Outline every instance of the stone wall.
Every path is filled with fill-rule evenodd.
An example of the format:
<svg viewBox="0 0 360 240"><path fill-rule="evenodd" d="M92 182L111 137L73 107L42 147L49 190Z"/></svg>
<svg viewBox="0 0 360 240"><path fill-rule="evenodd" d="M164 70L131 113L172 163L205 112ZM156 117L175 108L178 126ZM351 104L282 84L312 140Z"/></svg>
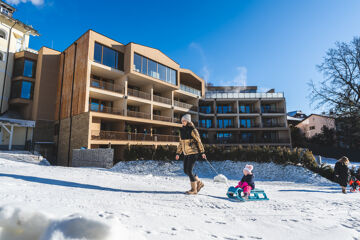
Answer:
<svg viewBox="0 0 360 240"><path fill-rule="evenodd" d="M103 149L73 149L72 166L73 167L93 167L110 168L113 166L114 150L110 148L105 148Z"/></svg>

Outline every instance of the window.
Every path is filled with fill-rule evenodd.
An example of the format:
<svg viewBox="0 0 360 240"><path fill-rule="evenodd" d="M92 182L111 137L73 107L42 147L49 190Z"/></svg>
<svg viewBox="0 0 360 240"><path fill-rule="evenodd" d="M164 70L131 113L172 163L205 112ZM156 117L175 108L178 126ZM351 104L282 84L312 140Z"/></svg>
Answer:
<svg viewBox="0 0 360 240"><path fill-rule="evenodd" d="M170 84L176 85L176 78L177 72L174 70L166 66L149 59L140 55L136 53L134 53L134 61L133 65L134 67L134 71L142 73L165 82L172 83Z"/></svg>
<svg viewBox="0 0 360 240"><path fill-rule="evenodd" d="M216 127L221 128L227 128L232 127L232 119L219 119L217 120L218 122L218 126Z"/></svg>
<svg viewBox="0 0 360 240"><path fill-rule="evenodd" d="M96 99L90 99L90 111L105 112L109 113L111 112L110 109L112 108L113 104L112 102L104 101Z"/></svg>
<svg viewBox="0 0 360 240"><path fill-rule="evenodd" d="M315 126L310 126L309 130L310 129L311 130L315 130Z"/></svg>
<svg viewBox="0 0 360 240"><path fill-rule="evenodd" d="M231 105L218 105L217 108L217 113L232 113L232 109Z"/></svg>
<svg viewBox="0 0 360 240"><path fill-rule="evenodd" d="M34 71L34 62L29 60L25 59L24 63L24 67L23 76L31 78L35 77L34 76L33 69Z"/></svg>
<svg viewBox="0 0 360 240"><path fill-rule="evenodd" d="M240 119L240 127L243 128L251 128L253 124L252 123L251 119Z"/></svg>
<svg viewBox="0 0 360 240"><path fill-rule="evenodd" d="M13 77L23 76L31 78L35 78L35 76L36 62L33 61L28 59L20 58L18 59L16 59L14 64Z"/></svg>
<svg viewBox="0 0 360 240"><path fill-rule="evenodd" d="M199 109L201 113L205 113L208 114L212 113L212 109L211 106L200 106Z"/></svg>
<svg viewBox="0 0 360 240"><path fill-rule="evenodd" d="M158 64L158 67L159 79L163 81L167 81L166 76L166 67L163 65L162 64Z"/></svg>
<svg viewBox="0 0 360 240"><path fill-rule="evenodd" d="M0 29L0 38L6 39L6 32L2 29Z"/></svg>
<svg viewBox="0 0 360 240"><path fill-rule="evenodd" d="M22 50L22 39L21 38L17 38L16 41L16 52L18 52Z"/></svg>
<svg viewBox="0 0 360 240"><path fill-rule="evenodd" d="M201 119L199 120L200 126L200 127L209 128L213 127L212 126L212 120L210 119Z"/></svg>
<svg viewBox="0 0 360 240"><path fill-rule="evenodd" d="M134 70L138 72L142 71L141 70L141 56L137 54L134 54Z"/></svg>
<svg viewBox="0 0 360 240"><path fill-rule="evenodd" d="M94 52L94 61L110 67L113 68L118 69L122 71L124 70L124 55L123 53L102 45L98 43L95 43Z"/></svg>
<svg viewBox="0 0 360 240"><path fill-rule="evenodd" d="M0 54L0 61L4 61L4 55L1 51Z"/></svg>
<svg viewBox="0 0 360 240"><path fill-rule="evenodd" d="M15 81L17 82L13 82L11 88L11 98L19 98L31 100L33 97L33 83L28 81Z"/></svg>
<svg viewBox="0 0 360 240"><path fill-rule="evenodd" d="M239 112L242 113L250 113L254 112L253 109L253 105L247 104L242 104L240 105L239 106Z"/></svg>

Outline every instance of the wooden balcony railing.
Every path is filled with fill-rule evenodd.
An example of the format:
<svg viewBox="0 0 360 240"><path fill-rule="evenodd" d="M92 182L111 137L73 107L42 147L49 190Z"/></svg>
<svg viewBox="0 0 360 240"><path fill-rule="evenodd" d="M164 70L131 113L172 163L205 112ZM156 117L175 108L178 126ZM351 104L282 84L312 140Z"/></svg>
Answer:
<svg viewBox="0 0 360 240"><path fill-rule="evenodd" d="M103 81L94 79L91 79L91 87L98 88L98 89L102 89L115 92L124 94L125 90L124 87L119 86L119 85Z"/></svg>
<svg viewBox="0 0 360 240"><path fill-rule="evenodd" d="M116 140L137 141L148 141L175 142L179 142L179 138L178 136L168 135L156 134L150 135L152 134L138 133L119 132L113 131L109 131L93 130L91 134L91 139L94 140Z"/></svg>
<svg viewBox="0 0 360 240"><path fill-rule="evenodd" d="M170 117L157 115L153 115L153 120L164 121L168 122L172 122L172 118Z"/></svg>
<svg viewBox="0 0 360 240"><path fill-rule="evenodd" d="M128 110L127 111L127 116L132 117L142 118L147 119L151 119L151 115L147 113L134 111Z"/></svg>
<svg viewBox="0 0 360 240"><path fill-rule="evenodd" d="M128 95L149 100L151 100L151 95L148 93L144 92L134 89L128 88Z"/></svg>
<svg viewBox="0 0 360 240"><path fill-rule="evenodd" d="M171 105L171 99L163 97L157 95L153 95L153 101L159 102L162 103Z"/></svg>
<svg viewBox="0 0 360 240"><path fill-rule="evenodd" d="M181 118L173 118L172 121L173 119L173 123L181 123Z"/></svg>
<svg viewBox="0 0 360 240"><path fill-rule="evenodd" d="M99 108L99 105L91 105L90 103L90 111L95 112L99 112L113 114L124 116L125 115L125 111L122 109L115 108L111 107L101 106Z"/></svg>
<svg viewBox="0 0 360 240"><path fill-rule="evenodd" d="M188 109L190 109L194 106L193 105L177 101L174 101L174 105L180 107Z"/></svg>

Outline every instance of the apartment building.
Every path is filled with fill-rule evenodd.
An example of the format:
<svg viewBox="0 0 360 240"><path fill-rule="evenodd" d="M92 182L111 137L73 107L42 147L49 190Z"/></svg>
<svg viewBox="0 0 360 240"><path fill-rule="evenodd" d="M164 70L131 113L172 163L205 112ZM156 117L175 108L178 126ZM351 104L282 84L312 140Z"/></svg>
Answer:
<svg viewBox="0 0 360 240"><path fill-rule="evenodd" d="M168 145L177 145L179 140L178 131L180 125L180 117L186 113L190 113L194 121L198 122L198 107L199 99L205 96L204 81L190 70L181 68L179 64L157 49L134 43L123 44L93 31L89 30L72 44L61 54L60 59L59 77L57 89L56 112L55 116L56 120L57 163L60 165L71 166L72 150L76 148L102 148L111 145L115 153L115 161L120 160L123 152L129 145L145 145L149 146Z"/></svg>
<svg viewBox="0 0 360 240"><path fill-rule="evenodd" d="M204 143L230 146L235 145L264 145L291 146L290 131L287 124L286 103L283 93L276 93L273 89L265 93L258 93L256 86L240 87L236 87L210 86L206 88L205 98L200 100L199 105L199 129Z"/></svg>
<svg viewBox="0 0 360 240"><path fill-rule="evenodd" d="M24 81L20 81L20 75L16 80L13 75L15 67L18 74L21 67L16 59L18 54L23 51L29 52L29 54L37 54L37 51L28 48L30 36L39 36L38 32L31 26L27 25L16 19L12 16L17 9L0 0L0 115L0 149L24 149L27 143L32 140L33 130L35 126L35 122L21 117L22 114L17 114L17 112L11 112L10 110L11 100L13 104L17 104L15 99L12 99L11 95L16 92L12 92L12 87L17 88L22 85L24 89L31 86L25 78ZM22 62L25 71L32 70L31 61L25 60ZM23 77L26 77L30 72L23 72ZM28 79L32 79L31 75ZM12 85L17 85L17 87Z"/></svg>

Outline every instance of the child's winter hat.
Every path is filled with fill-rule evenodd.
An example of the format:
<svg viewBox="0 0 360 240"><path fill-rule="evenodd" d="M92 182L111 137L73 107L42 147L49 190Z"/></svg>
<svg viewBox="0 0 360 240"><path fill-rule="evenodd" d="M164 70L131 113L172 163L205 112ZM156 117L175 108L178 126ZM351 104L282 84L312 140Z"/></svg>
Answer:
<svg viewBox="0 0 360 240"><path fill-rule="evenodd" d="M252 173L253 167L253 165L246 165L244 168L244 170L250 173Z"/></svg>

